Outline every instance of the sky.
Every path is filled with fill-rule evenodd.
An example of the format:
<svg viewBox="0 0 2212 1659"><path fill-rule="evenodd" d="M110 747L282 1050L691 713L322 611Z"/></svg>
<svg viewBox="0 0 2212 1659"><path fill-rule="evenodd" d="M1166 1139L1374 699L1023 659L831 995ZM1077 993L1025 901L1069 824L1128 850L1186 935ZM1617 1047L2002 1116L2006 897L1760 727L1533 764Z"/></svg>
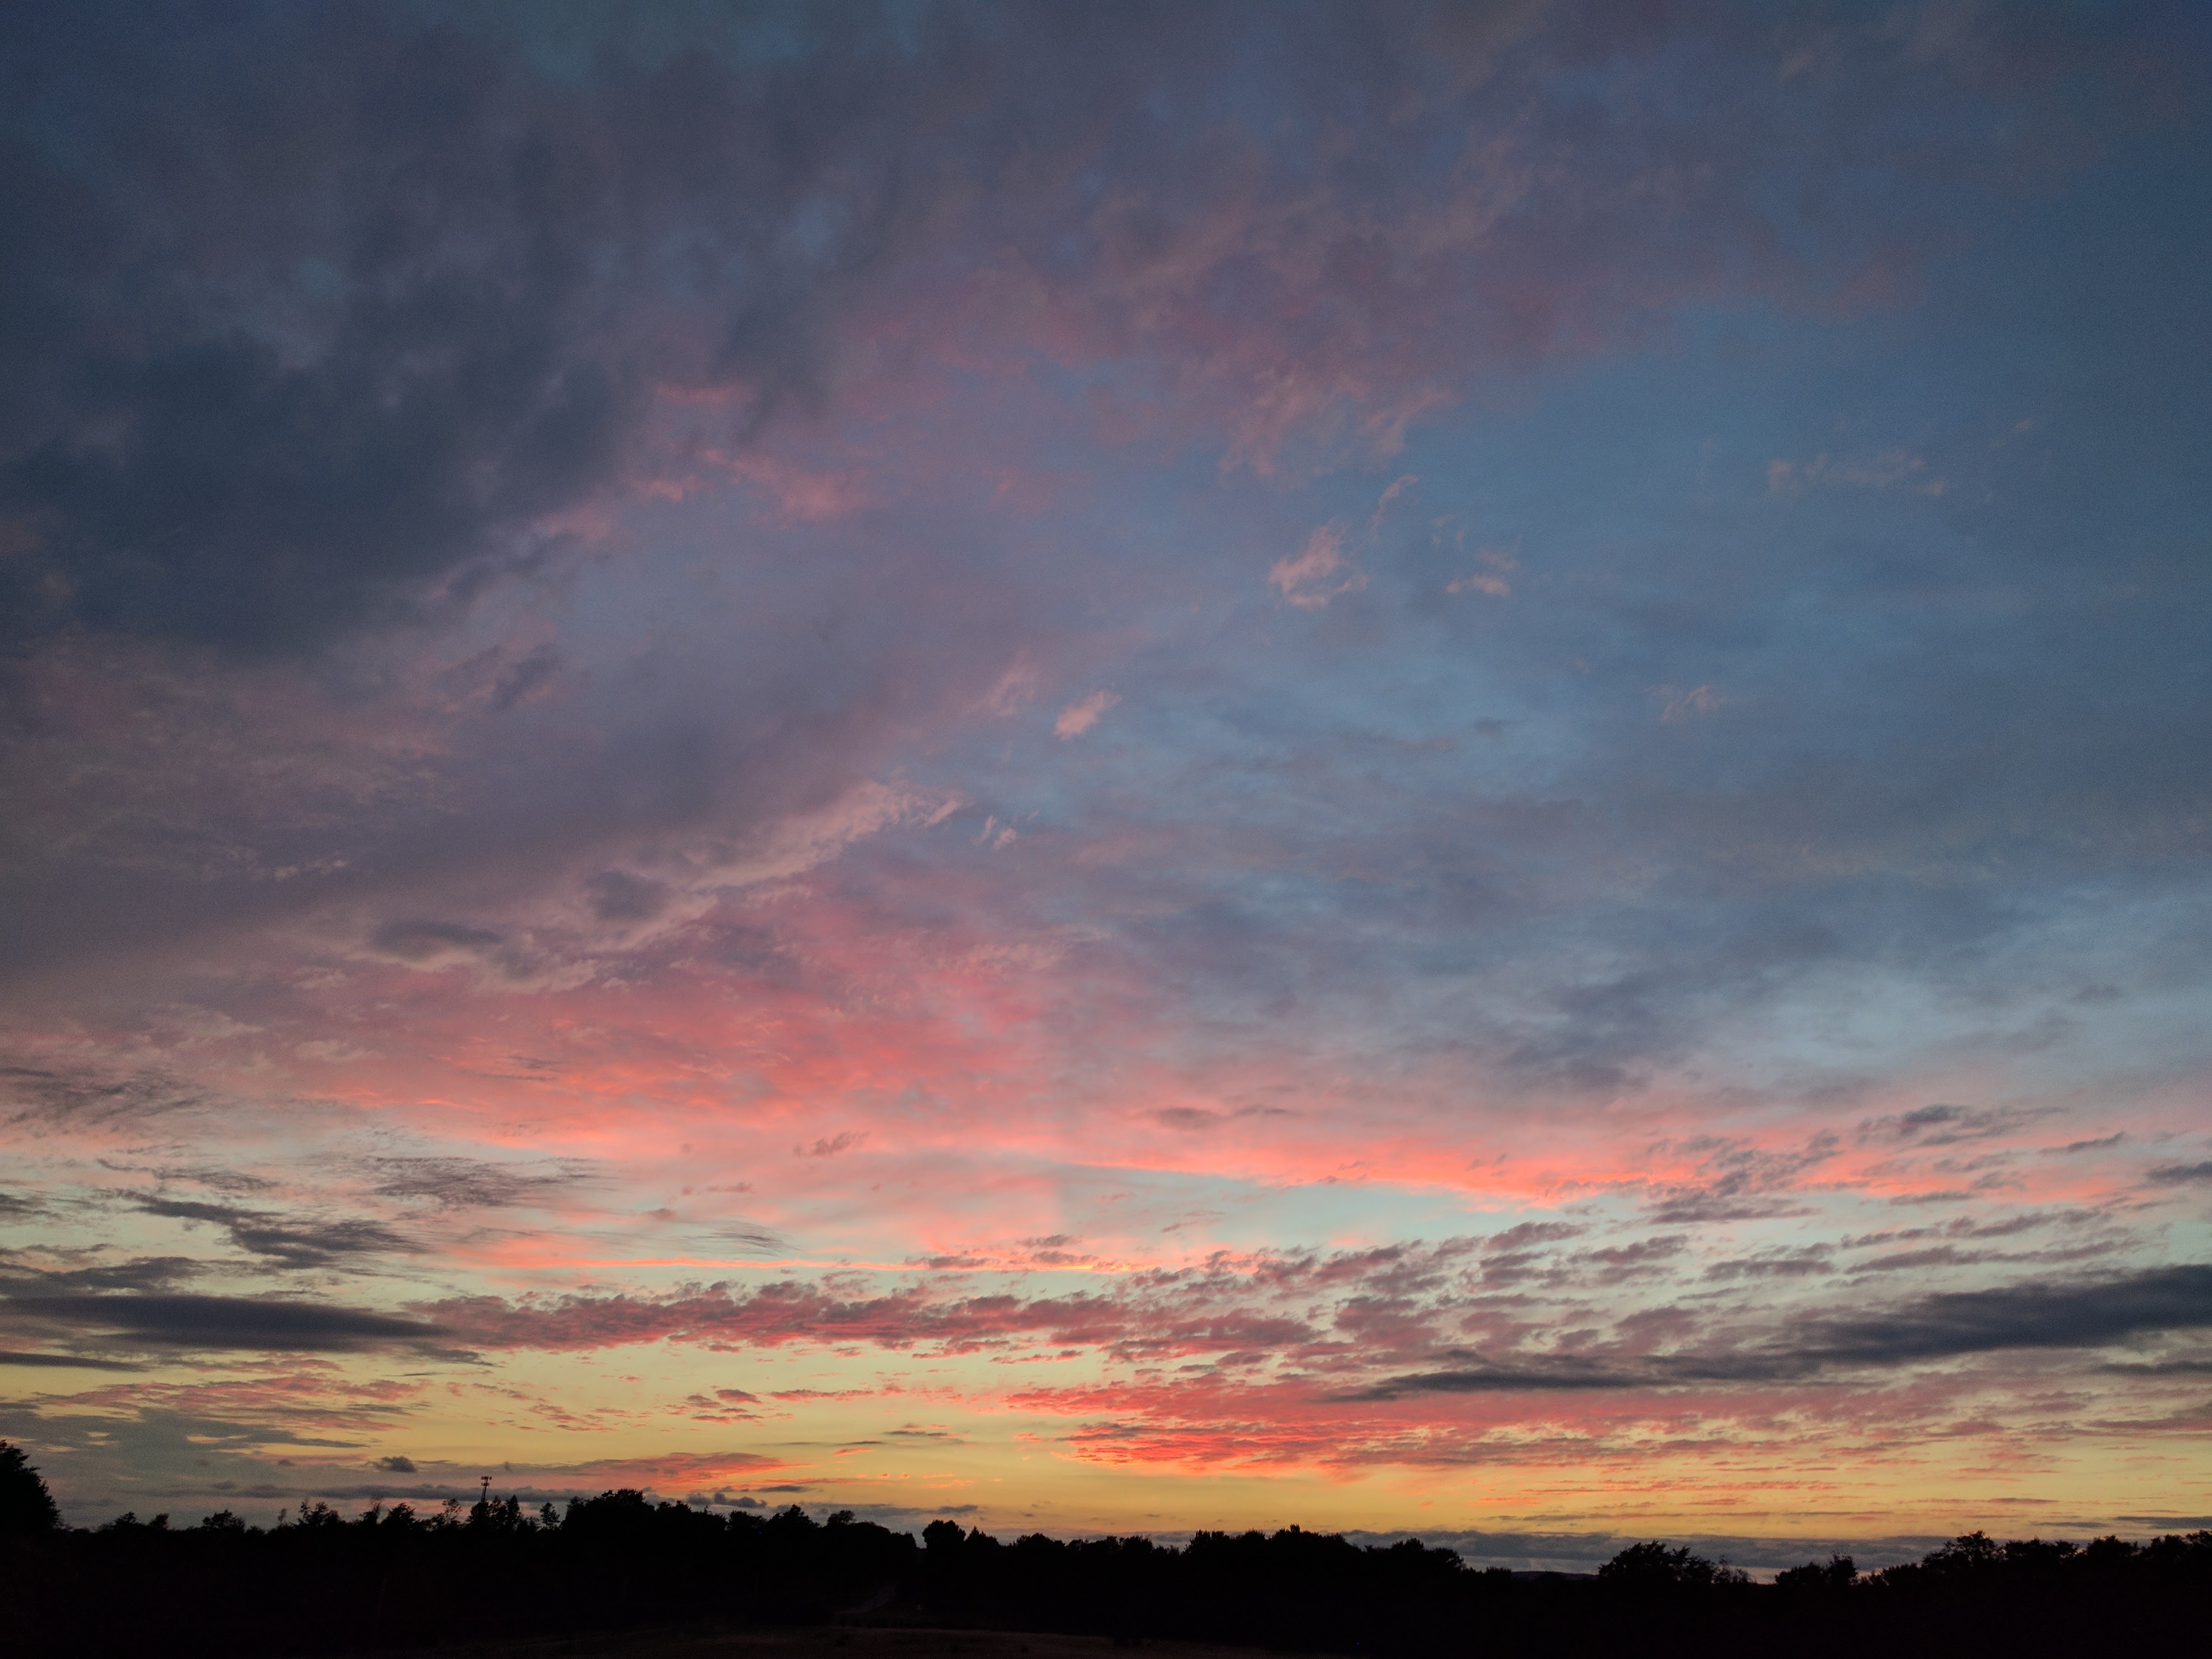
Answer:
<svg viewBox="0 0 2212 1659"><path fill-rule="evenodd" d="M2136 1534L2212 1524L2212 468L2211 13L2157 4L416 4L16 8L0 32L0 1434L28 1448L72 1522L514 1492L529 1503L623 1486L728 1510L787 1504L1061 1534L1287 1525L1430 1538L1506 1565L1589 1563L1633 1537L1720 1540L1753 1565L1839 1542L1870 1564L1954 1532Z"/></svg>

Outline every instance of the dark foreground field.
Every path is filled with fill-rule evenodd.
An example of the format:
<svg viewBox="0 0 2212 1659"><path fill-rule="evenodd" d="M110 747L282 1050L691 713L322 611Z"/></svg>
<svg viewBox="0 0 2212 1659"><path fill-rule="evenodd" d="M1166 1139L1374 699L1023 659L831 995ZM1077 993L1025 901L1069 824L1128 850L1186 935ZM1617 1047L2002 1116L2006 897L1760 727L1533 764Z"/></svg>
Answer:
<svg viewBox="0 0 2212 1659"><path fill-rule="evenodd" d="M1290 1527L1270 1534L1200 1532L1178 1547L1145 1538L1000 1538L941 1519L915 1537L839 1513L715 1514L623 1490L526 1515L512 1498L420 1516L404 1505L348 1516L318 1503L264 1529L225 1512L184 1527L128 1515L93 1530L66 1528L20 1451L1 1444L0 1535L0 1655L9 1659L331 1659L348 1653L513 1659L1083 1659L1141 1646L1155 1659L1220 1659L1259 1650L1388 1659L1567 1659L1582 1655L1806 1659L2200 1651L2212 1624L2212 1531L2133 1542L1960 1538L1916 1562L1862 1575L1844 1558L1793 1569L1765 1585L1682 1547L1651 1541L1625 1549L1592 1578L1516 1577L1411 1540L1376 1547Z"/></svg>
<svg viewBox="0 0 2212 1659"><path fill-rule="evenodd" d="M400 1650L388 1659L1112 1659L1128 1651L1126 1644L1099 1636L957 1629L818 1626L768 1629L655 1627L568 1637L480 1640ZM1146 1659L1254 1659L1252 1649L1172 1640L1144 1641Z"/></svg>

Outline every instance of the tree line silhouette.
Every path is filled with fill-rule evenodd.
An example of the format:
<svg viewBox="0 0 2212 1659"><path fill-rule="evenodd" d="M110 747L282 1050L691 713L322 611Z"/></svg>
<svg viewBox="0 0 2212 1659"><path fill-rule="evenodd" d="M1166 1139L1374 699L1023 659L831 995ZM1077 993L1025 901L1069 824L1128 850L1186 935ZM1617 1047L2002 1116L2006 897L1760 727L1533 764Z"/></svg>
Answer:
<svg viewBox="0 0 2212 1659"><path fill-rule="evenodd" d="M1587 1577L1470 1569L1455 1552L1413 1541L1369 1547L1293 1527L1271 1534L1201 1532L1180 1548L1139 1537L1062 1540L1036 1534L1007 1541L940 1518L916 1538L837 1512L818 1522L796 1504L775 1514L713 1513L623 1489L526 1512L513 1497L420 1513L404 1503L347 1516L319 1501L263 1529L222 1511L185 1528L126 1515L94 1529L65 1529L43 1482L19 1449L0 1441L0 1650L29 1658L152 1651L179 1658L352 1650L496 1636L711 1620L760 1624L872 1624L1070 1632L1133 1644L1170 1637L1311 1652L1386 1655L2075 1653L2153 1642L2190 1651L2212 1616L2212 1532L2086 1544L1961 1536L1917 1562L1863 1574L1842 1556L1787 1571L1769 1585L1678 1545L1638 1543Z"/></svg>

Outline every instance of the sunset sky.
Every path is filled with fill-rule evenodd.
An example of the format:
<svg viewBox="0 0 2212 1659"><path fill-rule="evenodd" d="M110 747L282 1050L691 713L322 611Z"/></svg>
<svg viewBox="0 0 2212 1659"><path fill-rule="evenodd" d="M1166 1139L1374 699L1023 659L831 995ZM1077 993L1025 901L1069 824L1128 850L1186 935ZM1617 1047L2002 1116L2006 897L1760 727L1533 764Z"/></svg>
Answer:
<svg viewBox="0 0 2212 1659"><path fill-rule="evenodd" d="M1583 1565L1634 1537L1720 1540L1753 1565L1838 1543L1872 1562L1950 1532L2131 1536L2212 1522L2212 9L2177 4L551 4L46 5L0 21L0 1434L29 1449L72 1522L334 1503L600 1491L1068 1534L1298 1524L1456 1541L1476 1560Z"/></svg>

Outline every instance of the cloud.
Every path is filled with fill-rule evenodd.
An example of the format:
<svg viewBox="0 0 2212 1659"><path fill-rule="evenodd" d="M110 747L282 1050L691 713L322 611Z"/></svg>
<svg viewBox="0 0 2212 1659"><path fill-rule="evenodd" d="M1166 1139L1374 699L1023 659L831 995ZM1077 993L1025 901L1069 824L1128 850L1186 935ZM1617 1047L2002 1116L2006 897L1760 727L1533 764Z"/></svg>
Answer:
<svg viewBox="0 0 2212 1659"><path fill-rule="evenodd" d="M378 1157L370 1164L379 1177L371 1190L381 1197L428 1199L445 1209L500 1208L535 1202L551 1191L586 1180L580 1166L557 1173L544 1173L457 1155L435 1157Z"/></svg>
<svg viewBox="0 0 2212 1659"><path fill-rule="evenodd" d="M2064 1156L2110 1149L2118 1146L2127 1138L2124 1132L2116 1132L2112 1134L2098 1138L2076 1140L2062 1146L2041 1149L2047 1156Z"/></svg>
<svg viewBox="0 0 2212 1659"><path fill-rule="evenodd" d="M1055 719L1054 731L1058 738L1066 739L1084 735L1095 727L1104 713L1122 701L1118 694L1100 688L1063 708Z"/></svg>
<svg viewBox="0 0 2212 1659"><path fill-rule="evenodd" d="M328 1304L183 1294L100 1295L33 1292L0 1298L0 1328L68 1341L94 1354L237 1350L282 1352L363 1352L393 1350L442 1354L441 1328L422 1322Z"/></svg>
<svg viewBox="0 0 2212 1659"><path fill-rule="evenodd" d="M1662 722L1671 724L1716 713L1729 700L1708 684L1684 690L1668 683L1652 687L1648 694L1662 701Z"/></svg>
<svg viewBox="0 0 2212 1659"><path fill-rule="evenodd" d="M1316 450L1385 458L1483 372L1648 339L1669 307L1733 291L1844 315L1910 287L1917 231L1941 216L1923 180L1986 155L1988 123L1932 133L1916 111L1990 100L1988 77L1863 36L1789 88L1812 131L1852 119L1847 155L1776 143L1792 111L1772 76L1771 42L1713 30L1700 45L1741 95L1657 97L1649 85L1685 28L1624 36L1594 56L1583 25L1508 9L1474 67L1418 9L1364 26L1322 12L1276 30L1269 61L1331 63L1331 76L1267 76L1281 122L1258 122L1209 66L1253 60L1255 10L1238 6L1120 26L1008 12L990 30L809 18L767 26L746 15L538 25L561 49L525 52L493 26L379 8L346 15L167 14L117 39L109 8L84 5L15 52L9 218L24 230L1 302L17 381L0 407L0 503L22 545L9 557L7 615L33 635L70 627L207 641L244 653L309 649L355 629L463 604L502 574L542 570L575 514L719 454L725 471L763 481L790 523L817 522L869 498L847 468L797 468L759 443L787 411L820 414L867 355L850 337L903 300L901 324L1107 359L1145 349L1225 437L1224 459L1273 476ZM2109 76L2125 38L2040 19L1986 32L2015 103L2048 101L2053 60ZM1884 487L1924 476L1922 459L1894 449L1860 462L1775 463L1785 474ZM1534 93L1570 72L1599 75L1615 93L1601 128ZM1778 149L1833 209L1780 224L1767 196ZM966 303L915 304L933 261L987 272ZM31 115L37 87L70 88L67 132ZM2022 136L1999 149L2024 173L2057 165ZM1861 218L1879 203L1895 236L1866 246ZM1299 585L1293 604L1351 589Z"/></svg>
<svg viewBox="0 0 2212 1659"><path fill-rule="evenodd" d="M454 955L477 956L502 944L504 936L496 931L459 922L410 919L387 923L378 927L372 939L374 948L411 963L426 963Z"/></svg>
<svg viewBox="0 0 2212 1659"><path fill-rule="evenodd" d="M756 884L800 875L834 859L855 842L896 826L934 827L967 804L964 797L954 790L866 780L853 784L826 805L795 812L763 826L741 846L732 848L710 866L709 879L719 884Z"/></svg>
<svg viewBox="0 0 2212 1659"><path fill-rule="evenodd" d="M1541 1321L1513 1322L1503 1347L1471 1352L1451 1334L1480 1306L1488 1279L1462 1276L1463 1249L1449 1246L1264 1261L1248 1273L1200 1271L1150 1276L1106 1295L944 1297L917 1285L856 1298L791 1280L741 1291L724 1286L656 1297L579 1297L521 1306L480 1297L422 1309L443 1330L477 1348L575 1350L669 1340L719 1348L853 1342L940 1353L991 1352L1029 1345L1095 1350L1123 1363L1205 1354L1273 1356L1373 1379L1344 1383L1343 1397L1380 1400L1420 1393L1552 1393L1788 1382L1832 1371L1878 1370L1988 1352L2095 1348L2160 1333L2212 1328L2212 1268L2185 1266L2114 1279L2041 1282L1924 1295L1879 1314L1798 1307L1784 1313L1716 1309L1681 1324L1682 1342L1664 1347L1593 1340L1571 1353L1546 1350ZM1553 1270L1571 1285L1620 1284L1623 1268L1663 1262L1684 1250L1684 1240L1668 1237L1560 1261ZM1425 1356L1431 1364L1389 1375L1389 1366ZM1322 1290L1337 1298L1333 1316L1313 1303ZM1487 1259L1514 1267L1513 1252L1492 1252ZM1523 1275L1509 1270L1494 1284L1510 1285Z"/></svg>
<svg viewBox="0 0 2212 1659"><path fill-rule="evenodd" d="M2154 1167L2147 1171L2146 1179L2155 1184L2166 1185L2194 1184L2212 1182L2212 1161L2190 1164L2171 1164Z"/></svg>
<svg viewBox="0 0 2212 1659"><path fill-rule="evenodd" d="M2189 1264L2154 1269L2122 1279L2055 1285L2034 1283L1929 1295L1886 1316L1810 1322L1803 1352L1824 1363L1888 1364L2010 1349L2070 1348L2108 1345L2141 1334L2212 1327L2212 1266Z"/></svg>
<svg viewBox="0 0 2212 1659"><path fill-rule="evenodd" d="M1486 568L1480 572L1458 577L1447 583L1446 592L1454 594L1476 591L1498 599L1510 597L1512 591L1508 579L1519 567L1518 547L1486 546L1477 549L1477 556Z"/></svg>
<svg viewBox="0 0 2212 1659"><path fill-rule="evenodd" d="M41 33L37 73L69 79L89 94L83 118L137 142L76 149L18 125L11 215L27 225L8 313L27 380L0 426L0 501L31 538L9 567L9 614L19 629L79 625L210 641L239 652L293 649L431 603L436 582L471 564L528 563L533 526L613 483L686 334L697 383L738 390L752 422L820 385L820 319L890 230L879 216L806 211L816 191L894 189L846 139L902 99L881 52L848 30L842 76L813 50L763 77L708 49L652 69L615 57L580 80L543 75L470 33L371 10L345 25L306 12L265 28L242 19L174 21L126 51L103 51L98 16ZM811 115L780 149L746 143L747 112L798 96ZM720 155L738 145L746 165L669 168L653 157ZM281 161L256 138L266 122L286 132ZM147 158L159 150L176 167L158 187ZM672 232L690 244L682 260L667 256Z"/></svg>
<svg viewBox="0 0 2212 1659"><path fill-rule="evenodd" d="M1904 488L1924 495L1941 496L1948 486L1943 478L1926 477L1926 461L1899 448L1892 448L1857 463L1832 459L1824 453L1809 462L1796 463L1779 459L1770 461L1765 471L1770 493L1789 495L1814 485L1845 485L1878 490Z"/></svg>
<svg viewBox="0 0 2212 1659"><path fill-rule="evenodd" d="M1338 521L1316 527L1297 554L1284 556L1270 568L1268 581L1292 606L1312 610L1324 606L1334 598L1364 591L1368 578L1346 555L1344 550L1346 526Z"/></svg>
<svg viewBox="0 0 2212 1659"><path fill-rule="evenodd" d="M1832 1272L1833 1247L1824 1243L1784 1249L1762 1255L1724 1261L1710 1264L1703 1270L1705 1278L1723 1279L1749 1278L1796 1278Z"/></svg>
<svg viewBox="0 0 2212 1659"><path fill-rule="evenodd" d="M212 1098L202 1086L158 1070L142 1070L118 1076L87 1067L60 1070L21 1065L0 1066L0 1085L18 1104L8 1121L15 1127L37 1123L76 1128L129 1125L169 1114L188 1111L208 1105Z"/></svg>
<svg viewBox="0 0 2212 1659"><path fill-rule="evenodd" d="M1025 651L1018 653L988 692L977 702L978 710L999 717L1007 717L1038 696L1042 687L1042 673L1033 657Z"/></svg>
<svg viewBox="0 0 2212 1659"><path fill-rule="evenodd" d="M118 1261L94 1261L87 1265L56 1268L28 1259L33 1252L0 1252L0 1279L51 1290L141 1291L170 1288L209 1271L208 1264L193 1259L176 1256L133 1257ZM35 1253L51 1261L53 1252Z"/></svg>
<svg viewBox="0 0 2212 1659"><path fill-rule="evenodd" d="M559 653L549 647L541 647L518 660L504 673L494 689L489 701L494 710L503 713L541 698L550 691L563 665Z"/></svg>
<svg viewBox="0 0 2212 1659"><path fill-rule="evenodd" d="M139 1364L68 1354L5 1350L0 1352L0 1366L37 1368L87 1369L133 1373L145 1369Z"/></svg>
<svg viewBox="0 0 2212 1659"><path fill-rule="evenodd" d="M142 1197L131 1206L142 1213L176 1219L211 1222L222 1227L234 1246L287 1269L322 1268L354 1256L416 1251L417 1243L380 1224L358 1219L331 1223L295 1221L260 1212L186 1200Z"/></svg>
<svg viewBox="0 0 2212 1659"><path fill-rule="evenodd" d="M1469 592L1480 592L1495 598L1509 598L1511 591L1510 584L1504 577L1492 574L1479 574L1455 579L1447 584L1446 592L1455 594Z"/></svg>
<svg viewBox="0 0 2212 1659"><path fill-rule="evenodd" d="M1784 1330L1753 1345L1653 1355L1574 1354L1549 1357L1539 1364L1487 1364L1395 1377L1357 1395L1361 1399L1389 1399L1408 1392L1553 1392L1678 1386L1700 1382L1762 1382L1793 1379L1829 1370L1888 1368L2006 1351L2095 1348L2149 1334L2212 1328L2212 1266L2189 1265L2155 1269L2122 1279L2069 1284L2027 1284L1926 1295L1884 1315L1797 1314Z"/></svg>
<svg viewBox="0 0 2212 1659"><path fill-rule="evenodd" d="M0 60L0 968L18 1069L10 1349L41 1384L78 1351L200 1372L285 1352L300 1280L404 1267L418 1333L292 1334L409 1364L479 1340L502 1369L425 1399L428 1438L283 1420L357 1469L375 1446L615 1431L617 1412L742 1419L713 1384L915 1381L940 1352L963 1376L1111 1375L1137 1366L1194 1382L1087 1406L1078 1455L1551 1462L1743 1454L1836 1467L1857 1413L2015 1422L2052 1370L2105 1396L2075 1417L2121 1422L2158 1390L1928 1295L2169 1257L2156 1206L2129 1207L2110 1160L2042 1157L2049 1111L2150 1148L2137 1200L2199 1192L2185 1075L2201 1051L2206 746L2186 434L2202 430L2200 215L2151 212L2172 135L2127 126L2142 24L1982 9L1974 52L1942 64L1903 55L1877 22L1820 24L1820 71L1774 75L1809 26L1775 33L1684 15L1624 30L1611 12L926 10L896 26L716 8L477 24L70 8ZM528 1357L665 1342L669 1399L599 1412L568 1364ZM1146 687L1143 756L1072 740ZM1901 389L1880 418L1912 452L1885 486L1863 380ZM1908 1315L2005 1363L1878 1358L1933 1340ZM185 1409L137 1375L99 1413ZM216 1260L131 1255L204 1225ZM2045 1249L1984 1248L2032 1208ZM1315 1403L1432 1376L1356 1413ZM1841 455L1770 489L1769 458Z"/></svg>
<svg viewBox="0 0 2212 1659"><path fill-rule="evenodd" d="M617 870L607 870L590 877L586 883L595 917L603 921L625 922L650 921L660 915L669 901L667 890L660 884Z"/></svg>

